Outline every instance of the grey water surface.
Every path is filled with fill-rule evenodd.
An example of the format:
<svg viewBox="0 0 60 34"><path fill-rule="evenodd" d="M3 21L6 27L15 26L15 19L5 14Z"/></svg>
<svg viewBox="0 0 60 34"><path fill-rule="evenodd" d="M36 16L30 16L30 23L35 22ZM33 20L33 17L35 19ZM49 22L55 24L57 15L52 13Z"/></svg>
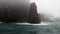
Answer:
<svg viewBox="0 0 60 34"><path fill-rule="evenodd" d="M1 23L0 24L0 34L60 34L60 22L42 22L38 24L32 24L24 23L26 24L22 23L7 23L9 24L3 23L5 24Z"/></svg>

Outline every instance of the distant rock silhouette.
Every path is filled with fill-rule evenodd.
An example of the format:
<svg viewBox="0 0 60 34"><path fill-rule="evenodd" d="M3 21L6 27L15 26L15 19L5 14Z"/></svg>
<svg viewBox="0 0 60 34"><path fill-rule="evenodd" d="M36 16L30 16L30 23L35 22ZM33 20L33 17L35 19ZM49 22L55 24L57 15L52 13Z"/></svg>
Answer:
<svg viewBox="0 0 60 34"><path fill-rule="evenodd" d="M30 7L29 16L29 21L35 23L41 22L38 20L38 18L37 7L35 3L33 3L35 2L31 3Z"/></svg>
<svg viewBox="0 0 60 34"><path fill-rule="evenodd" d="M32 3L31 4L29 0L13 0L15 1L11 0L7 0L9 1L5 0L2 1L0 0L0 6L1 4L2 8L0 8L0 22L6 22L4 23L15 22L15 23L20 22L18 23L25 22L34 23L38 23L38 18L37 7L35 3L34 2ZM5 1L7 2L4 2ZM12 1L12 2L11 3L11 1Z"/></svg>

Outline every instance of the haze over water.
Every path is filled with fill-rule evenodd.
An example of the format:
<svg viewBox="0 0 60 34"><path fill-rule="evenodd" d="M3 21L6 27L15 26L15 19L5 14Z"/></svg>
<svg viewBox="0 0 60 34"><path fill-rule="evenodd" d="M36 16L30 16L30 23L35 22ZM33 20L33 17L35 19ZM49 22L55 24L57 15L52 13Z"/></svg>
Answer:
<svg viewBox="0 0 60 34"><path fill-rule="evenodd" d="M59 14L60 16L60 0L31 0L32 2L36 2L37 6L38 13L42 13L43 15L43 13L53 15L55 18L60 17Z"/></svg>

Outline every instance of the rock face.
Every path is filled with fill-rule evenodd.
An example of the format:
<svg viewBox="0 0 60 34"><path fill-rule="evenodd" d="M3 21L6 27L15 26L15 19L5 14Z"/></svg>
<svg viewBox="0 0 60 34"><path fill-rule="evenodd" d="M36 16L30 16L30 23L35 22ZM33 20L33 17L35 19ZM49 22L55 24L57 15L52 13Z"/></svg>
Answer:
<svg viewBox="0 0 60 34"><path fill-rule="evenodd" d="M32 22L37 22L38 21L37 14L37 8L35 4L36 3L30 3L30 1L28 0L0 0L0 21L3 22L29 22L27 21ZM29 17L31 18L28 18Z"/></svg>
<svg viewBox="0 0 60 34"><path fill-rule="evenodd" d="M13 22L11 21L15 22L18 21L19 22L23 21L27 21L28 12L30 11L28 11L30 6L30 1L28 0L0 0L0 21L5 22Z"/></svg>
<svg viewBox="0 0 60 34"><path fill-rule="evenodd" d="M29 21L34 23L38 23L39 21L38 17L37 8L36 4L33 2L33 4L32 2L30 6L29 17Z"/></svg>

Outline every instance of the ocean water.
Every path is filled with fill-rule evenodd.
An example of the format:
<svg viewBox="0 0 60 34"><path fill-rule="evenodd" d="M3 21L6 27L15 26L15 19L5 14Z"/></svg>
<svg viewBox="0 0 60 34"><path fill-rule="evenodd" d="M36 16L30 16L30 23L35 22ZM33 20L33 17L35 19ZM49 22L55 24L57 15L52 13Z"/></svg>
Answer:
<svg viewBox="0 0 60 34"><path fill-rule="evenodd" d="M0 34L60 34L60 22L42 22L38 24L36 24L24 23L7 23L9 24L3 23L5 24L0 23Z"/></svg>
<svg viewBox="0 0 60 34"><path fill-rule="evenodd" d="M37 28L37 34L60 34L60 22L42 22L49 25L38 25Z"/></svg>
<svg viewBox="0 0 60 34"><path fill-rule="evenodd" d="M60 22L45 22L41 21L43 22L37 24L25 23L16 23L14 24L23 25L55 25L60 24Z"/></svg>

